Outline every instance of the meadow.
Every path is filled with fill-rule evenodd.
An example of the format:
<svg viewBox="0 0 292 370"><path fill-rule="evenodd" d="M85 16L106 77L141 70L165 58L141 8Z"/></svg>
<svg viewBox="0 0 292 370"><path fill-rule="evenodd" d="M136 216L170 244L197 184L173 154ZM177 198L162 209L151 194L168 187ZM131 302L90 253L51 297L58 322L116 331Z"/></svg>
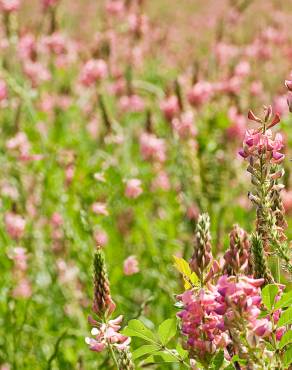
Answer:
<svg viewBox="0 0 292 370"><path fill-rule="evenodd" d="M292 369L292 264L291 253L292 225L292 3L282 0L98 0L0 0L0 370L65 370L202 369L215 370Z"/></svg>

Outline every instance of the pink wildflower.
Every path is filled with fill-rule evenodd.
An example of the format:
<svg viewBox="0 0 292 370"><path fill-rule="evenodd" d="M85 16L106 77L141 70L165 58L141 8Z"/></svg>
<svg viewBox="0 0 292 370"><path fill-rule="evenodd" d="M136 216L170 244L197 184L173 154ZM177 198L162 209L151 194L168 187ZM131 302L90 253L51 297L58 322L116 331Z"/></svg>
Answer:
<svg viewBox="0 0 292 370"><path fill-rule="evenodd" d="M0 10L2 10L9 13L12 12L18 11L20 7L20 0L0 0Z"/></svg>
<svg viewBox="0 0 292 370"><path fill-rule="evenodd" d="M24 218L17 214L11 212L7 212L4 217L6 229L11 238L15 239L19 239L23 236L26 224L26 222Z"/></svg>
<svg viewBox="0 0 292 370"><path fill-rule="evenodd" d="M8 94L7 87L6 83L2 80L0 80L0 102L6 99Z"/></svg>
<svg viewBox="0 0 292 370"><path fill-rule="evenodd" d="M172 95L163 100L160 104L160 108L164 115L166 119L170 121L178 114L180 110L177 97L178 96Z"/></svg>
<svg viewBox="0 0 292 370"><path fill-rule="evenodd" d="M89 346L90 350L98 352L102 352L106 348L108 347L109 343L113 345L117 350L122 350L128 348L130 343L131 339L119 333L120 328L121 328L120 324L124 316L120 315L120 316L113 320L109 320L108 323L102 323L98 328L94 327L92 328L91 333L95 338L86 337L85 341Z"/></svg>
<svg viewBox="0 0 292 370"><path fill-rule="evenodd" d="M105 203L97 202L96 202L92 204L92 210L95 214L100 215L108 216L109 213L108 212L107 207Z"/></svg>
<svg viewBox="0 0 292 370"><path fill-rule="evenodd" d="M104 247L108 242L108 236L106 232L102 230L96 230L94 233L94 239L98 247Z"/></svg>
<svg viewBox="0 0 292 370"><path fill-rule="evenodd" d="M144 110L145 106L143 99L140 96L136 95L125 95L121 97L119 101L119 106L122 111L127 112L140 112Z"/></svg>
<svg viewBox="0 0 292 370"><path fill-rule="evenodd" d="M84 86L89 87L95 84L99 81L103 79L107 76L108 72L107 64L104 60L100 59L96 60L92 59L88 61L87 61L81 70L80 79L81 82Z"/></svg>
<svg viewBox="0 0 292 370"><path fill-rule="evenodd" d="M198 107L208 102L212 96L213 94L213 89L212 84L206 81L199 81L194 85L188 93L187 96L190 104L196 107Z"/></svg>
<svg viewBox="0 0 292 370"><path fill-rule="evenodd" d="M138 273L140 271L139 269L139 265L136 256L130 256L126 259L125 259L123 268L124 274L128 276Z"/></svg>
<svg viewBox="0 0 292 370"><path fill-rule="evenodd" d="M126 186L125 193L126 197L135 199L141 195L143 191L143 190L141 187L141 180L137 179L131 179L127 181Z"/></svg>
<svg viewBox="0 0 292 370"><path fill-rule="evenodd" d="M159 162L164 162L166 159L166 149L164 140L162 139L157 138L154 134L144 133L140 136L140 145L142 156L145 160L151 160Z"/></svg>

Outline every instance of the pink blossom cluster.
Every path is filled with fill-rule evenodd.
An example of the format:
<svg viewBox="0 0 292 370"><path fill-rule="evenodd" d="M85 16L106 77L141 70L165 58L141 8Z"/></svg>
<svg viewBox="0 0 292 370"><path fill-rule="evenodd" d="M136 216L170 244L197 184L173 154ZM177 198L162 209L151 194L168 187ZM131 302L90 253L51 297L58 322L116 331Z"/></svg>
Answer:
<svg viewBox="0 0 292 370"><path fill-rule="evenodd" d="M110 345L112 345L118 350L122 350L128 347L130 343L131 339L119 333L121 327L120 325L123 319L123 315L119 315L116 319L110 320L106 323L100 324L90 316L89 319L90 324L94 325L91 331L91 333L95 338L87 337L86 336L85 341L89 346L90 350L97 352L101 352L105 349Z"/></svg>
<svg viewBox="0 0 292 370"><path fill-rule="evenodd" d="M8 92L7 86L5 82L5 81L0 79L0 102L5 100L6 98L7 100Z"/></svg>
<svg viewBox="0 0 292 370"><path fill-rule="evenodd" d="M144 110L145 106L145 104L142 98L139 96L135 94L131 95L125 95L121 97L119 101L119 105L120 109L124 112L141 112Z"/></svg>
<svg viewBox="0 0 292 370"><path fill-rule="evenodd" d="M165 142L163 139L157 138L154 134L148 133L143 133L140 137L140 145L142 157L146 160L148 160L156 162L164 162L166 159L166 147Z"/></svg>
<svg viewBox="0 0 292 370"><path fill-rule="evenodd" d="M31 296L32 292L31 284L27 277L27 271L28 267L27 262L27 254L25 249L21 247L16 247L10 252L9 256L14 262L13 270L13 274L16 284L15 288L14 288L12 293L15 298L28 298Z"/></svg>
<svg viewBox="0 0 292 370"><path fill-rule="evenodd" d="M198 291L188 290L178 297L183 306L183 310L178 313L178 316L181 320L182 333L187 337L187 346L196 353L196 355L202 358L207 354L211 354L220 348L224 349L226 358L230 358L229 354L226 350L226 346L232 342L232 329L238 330L246 335L247 341L251 344L263 337L267 337L272 332L272 325L269 317L258 319L262 302L261 295L260 286L264 283L264 279L255 279L244 276L239 277L223 275L215 285L209 283L207 287ZM284 328L280 328L276 334L278 340L280 339ZM280 311L275 314L274 320L279 317Z"/></svg>
<svg viewBox="0 0 292 370"><path fill-rule="evenodd" d="M108 73L108 70L107 65L105 61L101 59L95 60L96 59L92 59L88 61L87 61L82 68L80 75L80 80L83 85L87 87L93 86L95 84L106 77Z"/></svg>
<svg viewBox="0 0 292 370"><path fill-rule="evenodd" d="M12 12L18 11L20 7L21 3L20 0L0 0L0 10L2 10L9 13Z"/></svg>
<svg viewBox="0 0 292 370"><path fill-rule="evenodd" d="M280 122L280 118L278 114L275 115L269 124L263 123L259 117L255 116L250 110L248 117L252 120L261 123L261 127L257 129L251 129L246 131L245 137L243 143L243 149L240 150L239 153L243 158L251 158L249 157L259 158L263 155L266 155L266 160L272 163L281 163L286 156L280 151L283 149L283 138L280 133L276 133L274 137L271 128L276 125ZM272 109L271 107L267 107L267 116L271 116Z"/></svg>
<svg viewBox="0 0 292 370"><path fill-rule="evenodd" d="M139 268L139 263L136 256L132 255L134 256L129 256L129 257L125 259L123 266L123 270L125 275L129 276L137 273L140 271Z"/></svg>
<svg viewBox="0 0 292 370"><path fill-rule="evenodd" d="M125 194L126 197L129 198L135 199L139 197L143 192L143 190L141 186L141 180L137 179L134 178L127 181L126 185Z"/></svg>
<svg viewBox="0 0 292 370"><path fill-rule="evenodd" d="M24 234L26 223L25 219L21 216L17 214L12 212L9 212L5 214L4 218L6 230L10 237L17 240L21 238Z"/></svg>

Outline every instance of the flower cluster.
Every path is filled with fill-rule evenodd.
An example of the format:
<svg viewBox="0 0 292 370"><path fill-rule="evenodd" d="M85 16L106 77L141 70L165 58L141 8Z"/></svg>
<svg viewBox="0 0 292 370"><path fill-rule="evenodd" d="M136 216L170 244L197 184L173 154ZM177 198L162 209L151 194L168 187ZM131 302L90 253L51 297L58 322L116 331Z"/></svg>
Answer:
<svg viewBox="0 0 292 370"><path fill-rule="evenodd" d="M278 132L274 137L271 128L278 124L280 122L280 118L277 113L270 121L272 114L272 108L271 106L266 109L266 115L264 121L257 117L250 110L248 117L253 121L257 122L261 124L259 128L255 129L247 130L245 136L243 144L243 149L240 150L239 154L244 158L248 158L254 160L260 159L265 155L265 160L273 164L278 164L282 162L285 156L281 151L283 148L283 139L282 135Z"/></svg>
<svg viewBox="0 0 292 370"><path fill-rule="evenodd" d="M239 277L223 275L218 280L216 284L209 284L203 289L197 290L188 290L178 297L179 301L183 304L183 310L177 314L181 321L182 334L187 337L187 346L191 353L203 363L208 361L208 357L215 353L217 349L224 349L225 359L230 359L234 354L238 354L247 356L247 351L245 347L256 347L261 339L269 336L272 331L272 323L270 317L262 318L258 318L262 304L260 287L264 283L264 279L255 279L244 276ZM284 328L278 328L276 334L277 340L280 340ZM238 344L235 337L239 332L242 337ZM275 314L275 319L279 317L280 311Z"/></svg>
<svg viewBox="0 0 292 370"><path fill-rule="evenodd" d="M90 323L95 326L91 329L91 333L95 338L86 337L85 340L91 350L96 352L100 352L107 348L109 344L113 344L116 349L121 350L125 349L129 346L131 339L119 333L120 328L121 328L120 324L123 320L123 316L121 315L116 318L117 319L110 320L106 323L101 323L99 326L97 321L91 318L89 319Z"/></svg>

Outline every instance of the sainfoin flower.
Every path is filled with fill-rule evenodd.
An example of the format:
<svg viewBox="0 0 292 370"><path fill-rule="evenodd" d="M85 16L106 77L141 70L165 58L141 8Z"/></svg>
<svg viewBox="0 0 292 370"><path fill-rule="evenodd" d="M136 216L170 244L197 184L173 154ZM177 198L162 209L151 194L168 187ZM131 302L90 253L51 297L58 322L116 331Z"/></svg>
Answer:
<svg viewBox="0 0 292 370"><path fill-rule="evenodd" d="M264 283L264 279L255 279L244 276L238 277L224 275L220 277L215 285L210 284L206 287L197 291L193 290L189 290L177 297L183 305L183 310L178 313L181 323L181 329L183 334L187 339L186 346L200 358L204 359L206 355L215 353L217 349L221 348L225 350L225 357L229 359L229 354L226 350L227 344L232 343L236 350L236 344L232 339L232 333L234 329L246 334L247 341L252 335L259 339L268 336L272 330L272 325L269 317L259 319L260 309L262 304L260 287Z"/></svg>
<svg viewBox="0 0 292 370"><path fill-rule="evenodd" d="M85 338L85 342L89 345L90 350L97 352L101 352L105 349L110 345L112 345L118 350L122 350L128 347L130 343L131 339L119 333L120 328L121 328L120 324L123 320L123 316L121 315L116 318L117 319L110 320L106 323L100 324L98 328L93 326L91 333L94 338L88 337ZM97 326L99 323L91 318L89 320L91 324Z"/></svg>
<svg viewBox="0 0 292 370"><path fill-rule="evenodd" d="M212 84L206 81L199 81L194 85L188 93L187 96L190 104L196 107L200 106L208 102L212 96L213 94L213 88Z"/></svg>
<svg viewBox="0 0 292 370"><path fill-rule="evenodd" d="M126 186L125 193L126 197L135 199L141 195L143 191L142 187L141 186L141 180L137 179L131 179L127 181Z"/></svg>
<svg viewBox="0 0 292 370"><path fill-rule="evenodd" d="M19 239L23 236L26 224L26 223L25 219L21 216L17 214L11 212L7 212L9 213L6 213L4 218L5 222L6 230L10 237L14 239Z"/></svg>
<svg viewBox="0 0 292 370"><path fill-rule="evenodd" d="M170 95L170 96L164 99L160 104L160 108L164 115L167 120L171 120L178 114L180 110L177 96L173 95Z"/></svg>
<svg viewBox="0 0 292 370"><path fill-rule="evenodd" d="M126 260L125 258L123 269L125 275L132 275L139 272L139 265L136 256L129 256Z"/></svg>
<svg viewBox="0 0 292 370"><path fill-rule="evenodd" d="M154 134L144 133L140 136L140 145L142 157L146 160L150 160L160 162L164 162L166 159L166 146L164 140L156 137Z"/></svg>
<svg viewBox="0 0 292 370"><path fill-rule="evenodd" d="M108 72L108 70L107 65L105 61L101 59L95 60L96 59L92 59L88 61L87 61L83 67L81 71L80 78L81 83L85 86L88 87L93 85L97 82L103 79L107 76Z"/></svg>
<svg viewBox="0 0 292 370"><path fill-rule="evenodd" d="M0 10L2 10L6 12L13 12L19 10L20 6L20 0L0 0Z"/></svg>
<svg viewBox="0 0 292 370"><path fill-rule="evenodd" d="M139 96L134 94L132 95L125 95L120 98L119 102L119 106L122 111L127 112L140 112L144 110L145 106L143 99Z"/></svg>
<svg viewBox="0 0 292 370"><path fill-rule="evenodd" d="M107 205L104 203L100 202L96 202L92 204L92 210L95 214L100 215L108 216L109 212L108 214Z"/></svg>
<svg viewBox="0 0 292 370"><path fill-rule="evenodd" d="M2 80L0 80L0 102L6 99L7 97L8 92L7 91L7 87L6 83Z"/></svg>
<svg viewBox="0 0 292 370"><path fill-rule="evenodd" d="M276 114L269 122L263 123L261 119L256 116L250 111L248 117L252 120L262 124L262 126L256 129L251 129L246 131L245 137L243 143L243 149L240 150L239 153L243 158L248 158L253 157L258 160L264 154L266 158L266 161L271 163L277 164L282 162L285 156L281 151L284 145L283 142L283 138L280 133L276 133L274 137L271 128L276 125L280 122L280 117ZM272 108L268 106L266 115L268 120L272 113Z"/></svg>

